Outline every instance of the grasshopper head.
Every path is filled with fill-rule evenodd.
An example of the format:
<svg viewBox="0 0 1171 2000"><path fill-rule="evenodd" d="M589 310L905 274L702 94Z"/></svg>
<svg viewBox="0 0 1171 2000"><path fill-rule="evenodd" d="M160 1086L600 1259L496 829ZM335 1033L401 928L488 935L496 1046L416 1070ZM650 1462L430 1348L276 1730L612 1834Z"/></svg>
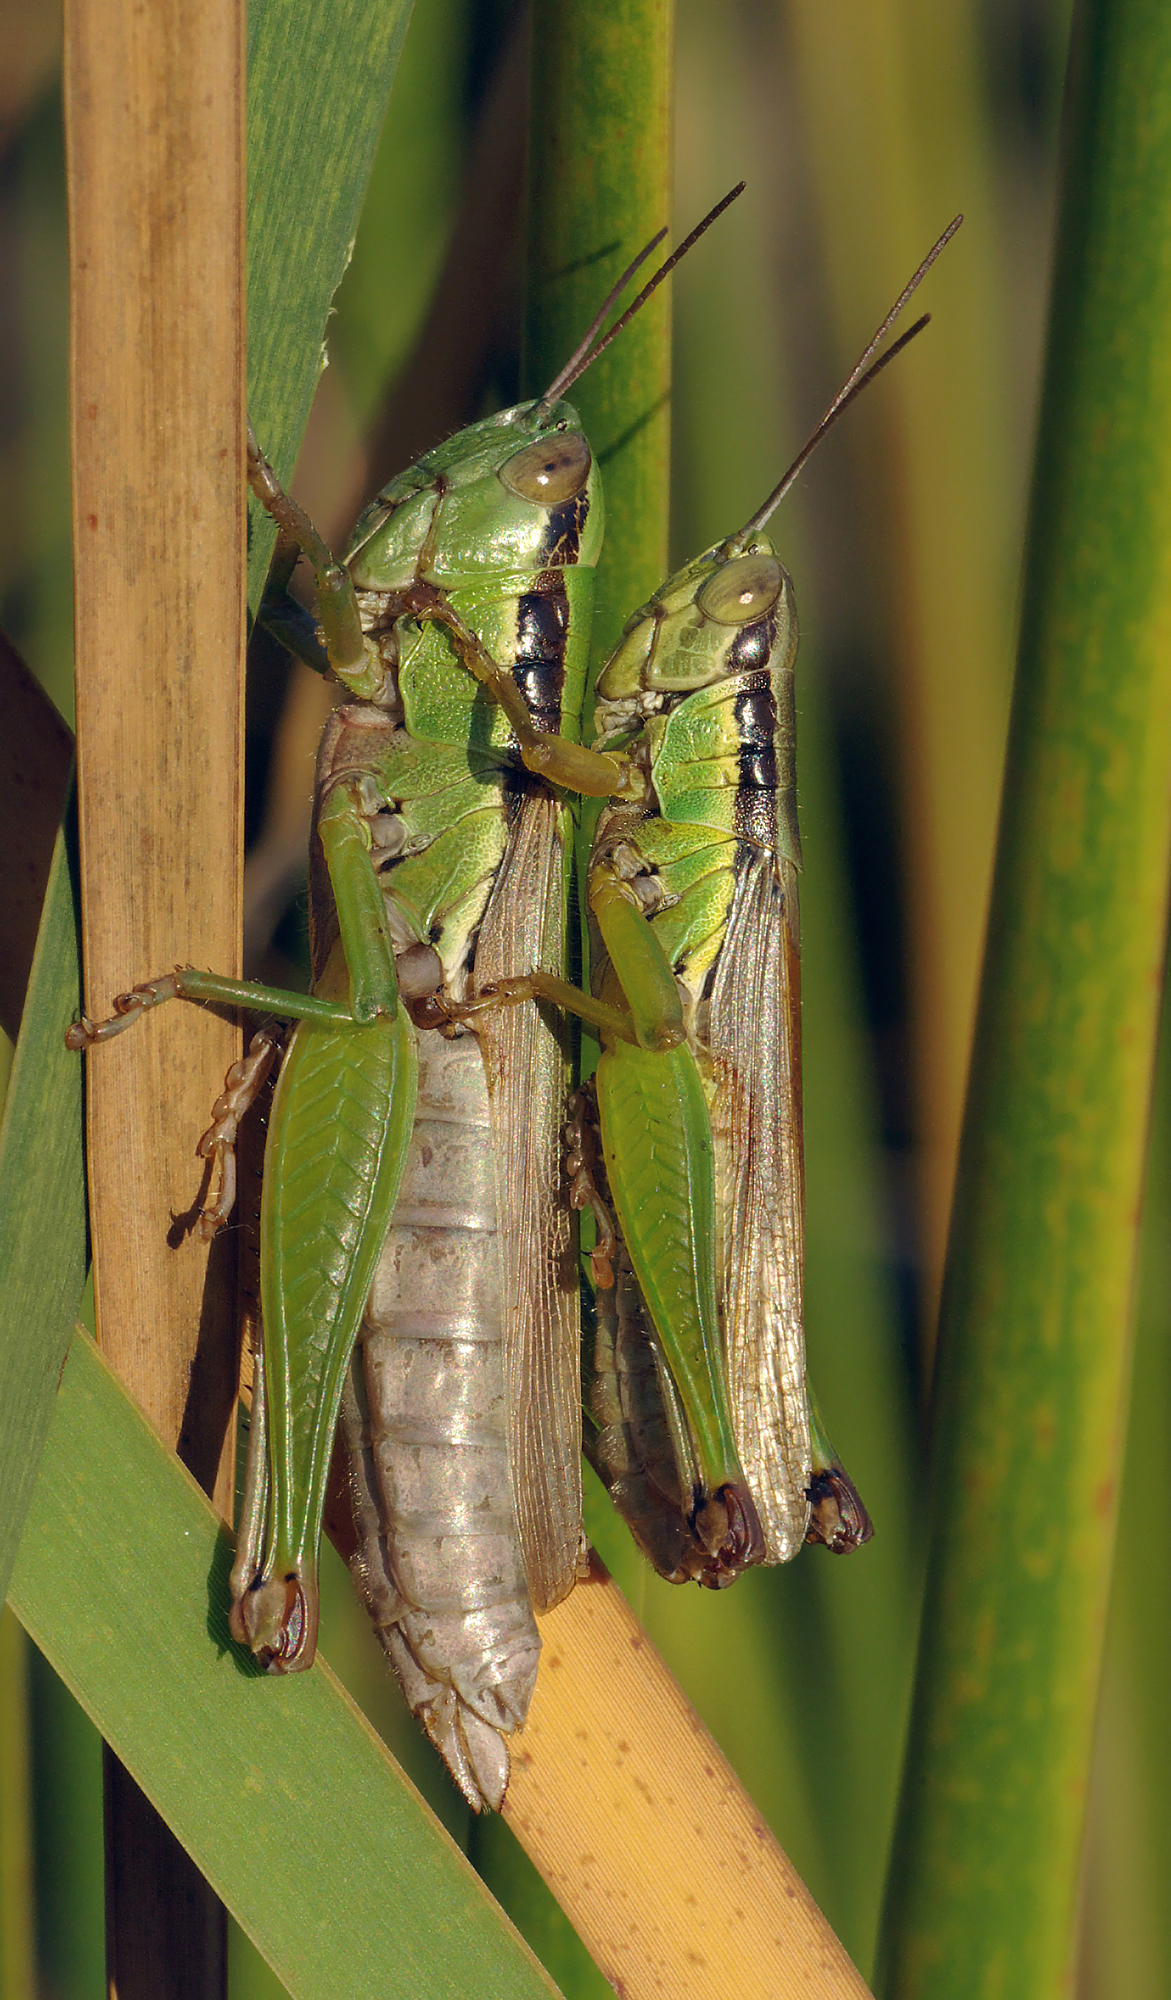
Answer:
<svg viewBox="0 0 1171 2000"><path fill-rule="evenodd" d="M597 687L598 703L646 713L662 705L662 696L685 694L747 670L789 665L797 645L797 622L792 583L767 535L762 533L715 546L674 574L628 622L618 646L602 670Z"/></svg>
<svg viewBox="0 0 1171 2000"><path fill-rule="evenodd" d="M539 573L550 568L596 564L602 537L601 487L597 467L574 409L560 400L547 407L527 402L470 426L431 451L386 486L358 521L346 560L358 588L379 591L397 590L419 580L447 589L495 574Z"/></svg>

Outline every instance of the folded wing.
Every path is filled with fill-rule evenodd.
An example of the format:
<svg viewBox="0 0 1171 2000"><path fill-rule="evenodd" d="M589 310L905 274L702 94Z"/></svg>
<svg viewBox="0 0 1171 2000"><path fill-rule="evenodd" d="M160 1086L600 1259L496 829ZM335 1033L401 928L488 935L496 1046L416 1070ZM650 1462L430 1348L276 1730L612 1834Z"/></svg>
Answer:
<svg viewBox="0 0 1171 2000"><path fill-rule="evenodd" d="M477 1022L488 1080L497 1182L499 1239L504 1288L504 1375L513 1488L529 1592L535 1609L544 1610L564 1597L575 1581L581 1532L581 1446L579 1292L568 1205L561 1197L564 1174L561 1134L567 1084L566 1048L549 1013L527 1002L487 1013ZM475 953L475 986L541 969L564 976L569 826L565 809L552 799L532 795L523 798Z"/></svg>
<svg viewBox="0 0 1171 2000"><path fill-rule="evenodd" d="M790 1560L803 1542L808 1519L811 1465L802 1322L803 1208L798 890L796 869L785 857L745 845L739 852L732 908L709 995L708 1039L716 1083L712 1112L723 1249L725 1342L733 1416L744 1469L757 1502L771 1564Z"/></svg>

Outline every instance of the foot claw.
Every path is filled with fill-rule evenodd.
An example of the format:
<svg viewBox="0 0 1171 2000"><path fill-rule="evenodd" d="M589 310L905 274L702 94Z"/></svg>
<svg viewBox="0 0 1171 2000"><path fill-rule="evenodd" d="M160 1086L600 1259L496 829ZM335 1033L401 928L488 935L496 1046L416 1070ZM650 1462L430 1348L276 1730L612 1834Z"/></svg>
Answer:
<svg viewBox="0 0 1171 2000"><path fill-rule="evenodd" d="M257 1097L280 1050L280 1040L270 1029L262 1029L253 1037L246 1056L233 1063L225 1079L225 1090L213 1106L213 1123L202 1135L195 1149L198 1157L214 1160L215 1182L211 1199L202 1212L199 1225L201 1238L209 1242L231 1214L236 1198L235 1142L242 1117Z"/></svg>

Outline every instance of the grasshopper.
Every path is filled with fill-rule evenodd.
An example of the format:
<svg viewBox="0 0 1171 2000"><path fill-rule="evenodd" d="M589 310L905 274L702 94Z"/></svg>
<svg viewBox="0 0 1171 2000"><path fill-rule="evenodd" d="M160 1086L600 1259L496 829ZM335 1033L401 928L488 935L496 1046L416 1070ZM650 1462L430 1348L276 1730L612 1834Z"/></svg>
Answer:
<svg viewBox="0 0 1171 2000"><path fill-rule="evenodd" d="M466 1025L460 1014L485 985L565 964L574 795L607 796L619 767L579 743L593 577L603 531L597 464L565 394L727 202L697 228L605 336L603 320L658 236L623 276L575 353L543 396L464 429L388 484L358 521L344 562L337 562L251 442L248 476L291 553L311 561L326 665L350 696L328 721L319 752L310 862L312 993L299 996L184 968L118 998L110 1021L77 1023L70 1044L91 1047L174 996L264 1011L297 1023L280 1063L266 1149L261 1211L261 1350L232 1593L232 1631L271 1672L301 1671L313 1661L317 1624L316 1556L338 1410L352 1465L357 1580L406 1694L473 1807L501 1804L509 1766L505 1735L524 1722L541 1644L533 1617L573 1587L581 1551L579 1333L572 1217L559 1192L566 1054L559 1028L531 1003ZM280 1053L277 1036L263 1029L231 1073L199 1149L219 1166L204 1233L219 1227L233 1206L235 1133ZM287 641L296 622L284 611L273 619Z"/></svg>
<svg viewBox="0 0 1171 2000"><path fill-rule="evenodd" d="M623 758L622 779L599 815L588 867L592 996L539 973L500 997L538 996L577 1012L599 1029L603 1047L594 1086L604 1168L598 1163L586 1100L575 1100L568 1130L574 1202L597 1213L602 1238L592 1264L599 1298L592 1455L618 1506L660 1574L719 1587L755 1562L787 1562L807 1538L844 1553L870 1537L870 1519L829 1443L806 1384L802 1314L803 1204L794 668L798 631L792 584L764 528L820 440L857 394L928 322L924 316L876 361L871 357L960 222L957 217L915 273L795 462L749 522L673 574L632 618L597 680L597 750Z"/></svg>

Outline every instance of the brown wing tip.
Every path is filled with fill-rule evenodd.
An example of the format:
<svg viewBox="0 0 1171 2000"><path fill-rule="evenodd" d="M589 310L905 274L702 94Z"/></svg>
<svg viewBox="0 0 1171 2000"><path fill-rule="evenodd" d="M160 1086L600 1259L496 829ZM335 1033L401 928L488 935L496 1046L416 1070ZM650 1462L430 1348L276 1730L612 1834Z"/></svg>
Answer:
<svg viewBox="0 0 1171 2000"><path fill-rule="evenodd" d="M693 1523L696 1536L708 1553L708 1561L697 1571L697 1579L705 1588L726 1588L745 1569L764 1561L765 1540L756 1506L746 1484L726 1483L714 1494L703 1499L694 1511Z"/></svg>
<svg viewBox="0 0 1171 2000"><path fill-rule="evenodd" d="M805 1539L809 1542L824 1545L836 1554L849 1554L870 1540L874 1531L872 1521L852 1481L840 1465L835 1464L815 1474L808 1490L811 1511Z"/></svg>

